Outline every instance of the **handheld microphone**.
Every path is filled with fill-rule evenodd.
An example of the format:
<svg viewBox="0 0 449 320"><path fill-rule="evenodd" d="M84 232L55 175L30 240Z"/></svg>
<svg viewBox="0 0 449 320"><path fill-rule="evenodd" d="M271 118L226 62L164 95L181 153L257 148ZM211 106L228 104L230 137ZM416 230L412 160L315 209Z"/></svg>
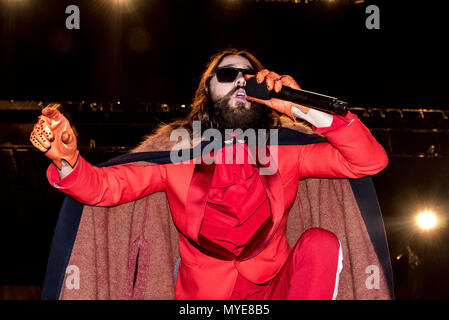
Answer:
<svg viewBox="0 0 449 320"><path fill-rule="evenodd" d="M252 77L246 81L246 95L263 100L269 100L272 98L276 98L292 102L328 113L341 115L345 116L348 111L348 103L340 100L336 98L308 91L294 89L287 87L282 87L281 91L277 93L274 90L268 91L265 81L261 83L257 83L256 77Z"/></svg>

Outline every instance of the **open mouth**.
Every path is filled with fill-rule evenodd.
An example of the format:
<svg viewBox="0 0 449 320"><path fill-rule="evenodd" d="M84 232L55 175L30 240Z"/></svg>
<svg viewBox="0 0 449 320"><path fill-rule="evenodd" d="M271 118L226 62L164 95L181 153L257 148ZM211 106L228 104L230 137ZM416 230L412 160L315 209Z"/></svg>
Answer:
<svg viewBox="0 0 449 320"><path fill-rule="evenodd" d="M247 98L246 91L243 89L241 88L239 89L235 92L234 97L237 99L246 101L246 96Z"/></svg>

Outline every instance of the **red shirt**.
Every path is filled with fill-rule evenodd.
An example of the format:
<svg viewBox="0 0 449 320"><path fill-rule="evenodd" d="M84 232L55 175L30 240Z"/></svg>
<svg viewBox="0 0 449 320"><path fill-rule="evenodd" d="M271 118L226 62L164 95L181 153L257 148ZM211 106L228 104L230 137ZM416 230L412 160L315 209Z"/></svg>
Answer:
<svg viewBox="0 0 449 320"><path fill-rule="evenodd" d="M229 145L219 151L217 156L221 156L221 150L223 157L227 153L232 155L232 163L216 164L214 173L208 193L203 222L200 231L200 242L202 247L217 252L220 247L226 250L225 254L238 256L242 251L253 240L256 233L263 225L271 221L271 212L268 195L260 179L258 166L248 160L253 159L248 153L248 147L242 141L235 144ZM244 153L235 152L236 148L244 148ZM242 160L238 157L244 156ZM212 242L215 246L208 242Z"/></svg>

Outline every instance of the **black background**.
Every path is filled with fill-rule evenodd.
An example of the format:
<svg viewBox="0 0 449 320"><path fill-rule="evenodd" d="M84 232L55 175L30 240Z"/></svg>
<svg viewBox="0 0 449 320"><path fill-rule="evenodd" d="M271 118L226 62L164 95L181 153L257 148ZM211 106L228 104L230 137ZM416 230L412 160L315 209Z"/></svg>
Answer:
<svg viewBox="0 0 449 320"><path fill-rule="evenodd" d="M355 5L344 5L336 1L313 1L309 4L258 2L254 0L234 0L156 1L128 0L130 5L121 7L108 0L82 1L40 0L23 1L2 1L1 12L2 31L1 88L0 99L87 100L162 101L169 103L189 103L200 75L211 54L230 46L247 49L253 52L268 69L293 76L302 87L348 100L354 105L448 107L447 75L449 70L447 59L447 15L441 1L412 2L399 0L367 2ZM380 12L380 30L368 30L364 24L368 15L364 11L371 2L379 6ZM80 30L67 30L65 8L70 4L78 5L81 17ZM136 37L139 43L132 45Z"/></svg>

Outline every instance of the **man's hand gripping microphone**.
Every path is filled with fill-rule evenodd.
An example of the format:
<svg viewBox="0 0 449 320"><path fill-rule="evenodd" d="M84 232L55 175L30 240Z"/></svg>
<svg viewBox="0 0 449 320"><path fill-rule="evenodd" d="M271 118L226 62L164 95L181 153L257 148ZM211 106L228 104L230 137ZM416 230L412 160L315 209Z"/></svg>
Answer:
<svg viewBox="0 0 449 320"><path fill-rule="evenodd" d="M42 115L38 116L38 121L34 126L33 130L30 135L30 140L35 147L44 153L51 160L60 171L62 167L62 159L68 162L73 169L79 157L79 152L77 148L77 140L68 120L61 113L57 108L61 105L55 104L50 104L42 110Z"/></svg>
<svg viewBox="0 0 449 320"><path fill-rule="evenodd" d="M260 71L255 75L257 83L261 83L266 82L267 89L270 91L274 89L276 93L280 92L283 86L289 87L293 89L301 89L297 83L291 76L287 75L279 75L276 73L265 69ZM252 101L263 104L282 113L287 115L294 120L296 118L292 113L292 107L295 107L302 111L305 115L308 113L309 109L308 107L284 100L276 98L272 98L268 100L264 100L255 98L247 95L247 100ZM254 75L246 75L245 78L246 80L250 79Z"/></svg>

